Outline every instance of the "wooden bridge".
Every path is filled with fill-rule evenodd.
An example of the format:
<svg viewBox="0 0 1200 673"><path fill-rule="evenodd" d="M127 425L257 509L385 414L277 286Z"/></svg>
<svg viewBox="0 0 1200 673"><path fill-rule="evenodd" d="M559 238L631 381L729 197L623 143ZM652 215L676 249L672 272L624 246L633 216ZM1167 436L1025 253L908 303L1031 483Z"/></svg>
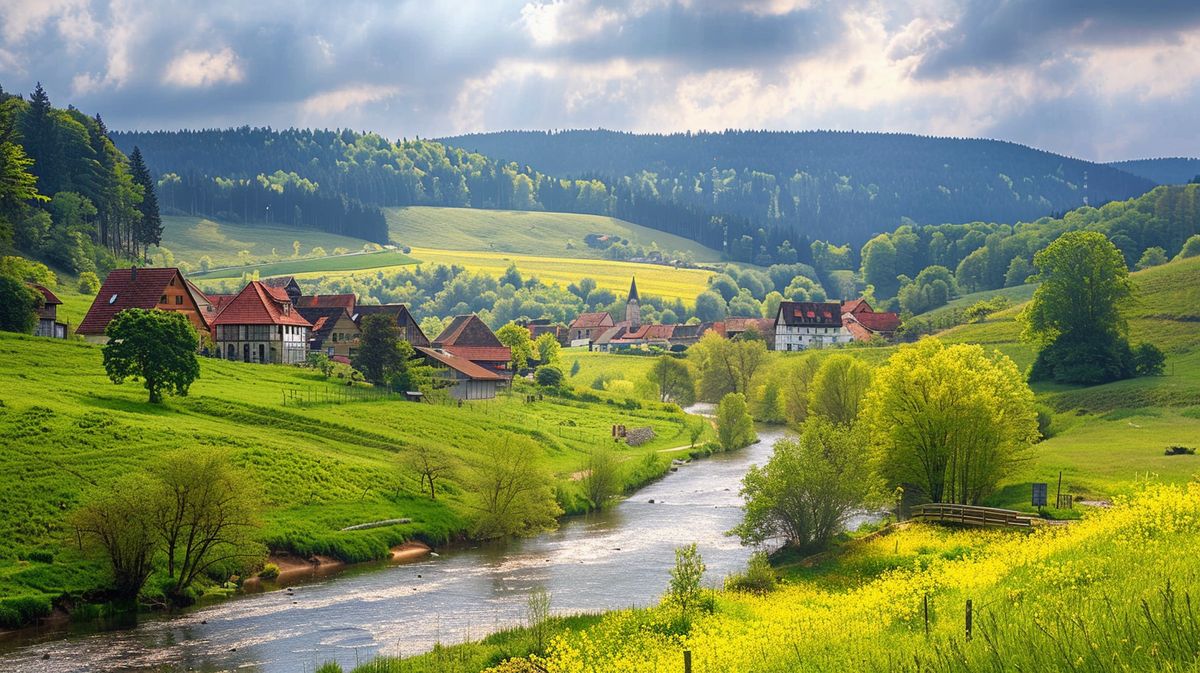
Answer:
<svg viewBox="0 0 1200 673"><path fill-rule="evenodd" d="M910 519L919 521L978 526L1032 527L1032 517L1023 513L1012 510L948 503L930 503L912 507Z"/></svg>

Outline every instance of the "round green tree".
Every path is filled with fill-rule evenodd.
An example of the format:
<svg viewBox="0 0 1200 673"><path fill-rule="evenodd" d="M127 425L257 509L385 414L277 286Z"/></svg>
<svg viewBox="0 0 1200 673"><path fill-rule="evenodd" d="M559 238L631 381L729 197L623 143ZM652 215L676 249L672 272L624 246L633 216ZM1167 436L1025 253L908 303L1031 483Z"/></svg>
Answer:
<svg viewBox="0 0 1200 673"><path fill-rule="evenodd" d="M199 375L199 366L196 354L199 343L198 335L183 313L137 309L127 309L118 313L106 328L107 343L103 348L103 360L105 369L112 382L119 384L128 378L142 379L151 403L161 403L164 394L186 395L191 384Z"/></svg>
<svg viewBox="0 0 1200 673"><path fill-rule="evenodd" d="M8 275L0 275L0 330L13 332L32 333L37 323L37 310L41 305L41 295L26 285L23 281Z"/></svg>

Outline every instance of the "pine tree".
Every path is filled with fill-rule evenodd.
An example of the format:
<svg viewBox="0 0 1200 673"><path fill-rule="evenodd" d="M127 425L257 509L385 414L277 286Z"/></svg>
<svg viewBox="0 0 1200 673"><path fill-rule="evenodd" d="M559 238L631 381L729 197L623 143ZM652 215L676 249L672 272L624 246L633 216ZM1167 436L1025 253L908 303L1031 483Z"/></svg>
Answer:
<svg viewBox="0 0 1200 673"><path fill-rule="evenodd" d="M143 199L137 207L142 216L138 231L138 242L144 245L160 245L163 228L153 179L145 163L139 148L135 146L130 157L131 170L133 181L143 188Z"/></svg>
<svg viewBox="0 0 1200 673"><path fill-rule="evenodd" d="M39 81L29 99L29 106L21 125L22 144L28 157L35 161L30 171L39 178L38 187L43 194L51 195L60 190L63 163L61 149L58 145L54 113L48 96Z"/></svg>

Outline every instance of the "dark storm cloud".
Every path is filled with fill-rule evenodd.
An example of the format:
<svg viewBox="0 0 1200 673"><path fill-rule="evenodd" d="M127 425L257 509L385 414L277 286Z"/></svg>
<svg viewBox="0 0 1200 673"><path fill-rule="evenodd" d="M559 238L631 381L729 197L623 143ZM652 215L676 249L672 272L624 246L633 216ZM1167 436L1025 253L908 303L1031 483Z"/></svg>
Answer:
<svg viewBox="0 0 1200 673"><path fill-rule="evenodd" d="M964 70L985 71L1016 65L1036 65L1054 60L1076 48L1127 45L1173 40L1181 33L1200 26L1200 0L1166 0L1159 2L1131 2L1118 0L969 0L959 7L961 14L953 20L953 25L929 37L918 51L923 56L916 71L917 77L939 79Z"/></svg>
<svg viewBox="0 0 1200 673"><path fill-rule="evenodd" d="M549 51L561 56L580 61L606 60L616 57L638 60L649 59L669 61L687 70L706 70L715 68L784 63L799 55L815 53L838 39L844 30L840 16L831 4L810 10L796 10L778 15L756 14L743 8L700 5L693 7L670 4L655 7L644 13L632 15L608 25L599 33Z"/></svg>

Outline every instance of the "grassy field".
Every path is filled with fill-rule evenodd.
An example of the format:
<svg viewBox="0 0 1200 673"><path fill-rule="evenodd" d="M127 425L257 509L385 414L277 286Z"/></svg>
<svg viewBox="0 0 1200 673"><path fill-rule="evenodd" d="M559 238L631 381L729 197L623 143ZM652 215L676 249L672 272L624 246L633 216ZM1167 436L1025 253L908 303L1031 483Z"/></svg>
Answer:
<svg viewBox="0 0 1200 673"><path fill-rule="evenodd" d="M267 259L276 255L284 261L293 255L293 242L301 241L301 254L307 254L315 247L323 247L328 253L340 246L352 251L362 250L365 240L315 230L255 225L251 226L216 221L207 218L190 216L164 216L163 246L171 251L177 261L185 261L194 269L198 268L200 257L209 256L214 267L241 265L239 252L248 251L252 259Z"/></svg>
<svg viewBox="0 0 1200 673"><path fill-rule="evenodd" d="M290 260L219 269L205 273L193 272L188 276L197 280L212 280L232 278L239 278L246 272L258 273L261 278L273 276L307 274L311 276L323 276L332 271L364 271L385 268L393 268L419 263L419 261L395 249L375 252Z"/></svg>
<svg viewBox="0 0 1200 673"><path fill-rule="evenodd" d="M452 479L436 503L418 495L415 480L400 468L405 449L421 441L446 447L464 467L477 462L474 447L496 441L500 431L530 438L543 448L546 464L559 480L569 507L578 503L579 484L570 480L594 446L610 443L611 424L654 427L657 437L645 446L620 449L627 480L644 467L642 458L655 453L655 469L666 470L666 461L656 450L688 444L685 415L662 407L630 410L620 405L578 402L553 398L527 405L519 395L457 407L384 400L283 407L283 391L289 388L320 393L341 390L306 369L202 360L202 375L185 398L170 398L162 407L145 403L145 392L138 383L111 384L103 373L99 346L0 333L0 473L5 475L5 488L0 490L0 537L6 541L0 560L0 597L78 593L94 588L100 580L96 568L73 553L64 519L86 491L148 464L168 450L207 447L225 448L264 490L264 540L273 547L304 553L325 553L350 561L382 556L390 546L415 537L437 542L457 534L465 526L463 494ZM412 523L341 533L345 526L400 517L412 518ZM49 551L56 559L50 564L20 560L33 550Z"/></svg>
<svg viewBox="0 0 1200 673"><path fill-rule="evenodd" d="M573 624L553 623L548 628L558 636L539 652L529 630L510 631L483 642L449 647L409 660L380 659L355 669L357 673L473 672L509 657L531 658L488 669L495 673L537 670L573 673L596 671L656 672L682 670L683 651L690 651L693 672L783 673L793 671L894 671L964 673L1047 670L1078 672L1195 670L1200 624L1191 604L1200 587L1193 559L1200 550L1200 485L1153 487L1071 526L1045 526L1036 531L954 530L918 524L899 525L886 533L844 543L840 550L817 560L782 568L785 581L768 594L720 591L686 614L669 602L653 608L614 611ZM971 627L967 628L967 603L971 603ZM717 584L722 578L708 577L705 584Z"/></svg>
<svg viewBox="0 0 1200 673"><path fill-rule="evenodd" d="M611 217L581 214L432 207L385 208L391 238L397 243L414 247L455 250L479 251L573 258L602 258L604 251L585 245L584 238L591 233L615 235L629 241L631 245L649 248L655 243L662 251L686 251L698 262L720 261L720 253L691 240Z"/></svg>
<svg viewBox="0 0 1200 673"><path fill-rule="evenodd" d="M525 277L535 276L544 282L565 286L587 277L596 281L598 287L612 290L621 295L628 291L631 277L636 276L639 290L642 294L693 302L696 296L707 288L707 281L715 272L699 269L678 269L665 266L595 259L574 259L475 251L459 251L413 248L411 255L422 263L450 265L457 264L470 270L498 277L513 263ZM297 273L300 277L310 278L354 275L355 271ZM370 273L389 273L389 268L372 269ZM355 259L370 258L368 254Z"/></svg>

